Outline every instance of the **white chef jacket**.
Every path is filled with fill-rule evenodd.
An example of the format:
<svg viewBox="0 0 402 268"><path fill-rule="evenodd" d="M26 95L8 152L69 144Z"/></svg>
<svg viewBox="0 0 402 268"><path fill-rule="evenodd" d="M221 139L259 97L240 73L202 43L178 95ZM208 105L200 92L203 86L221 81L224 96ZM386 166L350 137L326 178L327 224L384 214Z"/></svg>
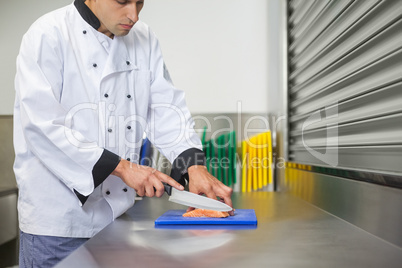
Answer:
<svg viewBox="0 0 402 268"><path fill-rule="evenodd" d="M147 25L139 20L127 36L110 38L97 31L84 20L73 4L72 4L43 16L33 24L23 38L17 61L17 72L15 81L16 95L14 114L14 145L16 155L14 169L19 189L18 209L20 229L26 233L68 237L91 237L134 204L135 191L116 176L110 175L96 189L92 170L104 154L120 156L137 164L144 131L153 144L172 162L176 157L189 148L201 148L201 142L193 128L194 124L185 103L184 93L173 86L165 67L158 41ZM86 202L79 201L77 195L88 196Z"/></svg>

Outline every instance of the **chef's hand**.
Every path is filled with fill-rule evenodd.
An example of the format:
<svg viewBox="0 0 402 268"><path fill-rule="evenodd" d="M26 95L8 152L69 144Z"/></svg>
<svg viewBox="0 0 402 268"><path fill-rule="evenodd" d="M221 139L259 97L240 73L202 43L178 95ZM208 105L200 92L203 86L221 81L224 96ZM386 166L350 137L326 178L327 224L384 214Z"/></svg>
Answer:
<svg viewBox="0 0 402 268"><path fill-rule="evenodd" d="M231 207L233 207L231 197L233 190L229 187L225 185L209 173L206 167L201 165L195 165L188 168L189 182L189 191L198 194L204 194L208 197L216 200L218 196L222 201ZM232 210L228 213L232 216L235 214ZM193 210L195 208L190 207L187 211Z"/></svg>
<svg viewBox="0 0 402 268"><path fill-rule="evenodd" d="M135 164L126 160L122 159L112 174L117 176L121 178L128 186L136 190L137 194L140 196L154 197L153 196L161 197L164 192L164 187L162 181L170 185L179 190L183 190L185 188L183 186L172 178L165 174L157 170L150 167L141 165Z"/></svg>

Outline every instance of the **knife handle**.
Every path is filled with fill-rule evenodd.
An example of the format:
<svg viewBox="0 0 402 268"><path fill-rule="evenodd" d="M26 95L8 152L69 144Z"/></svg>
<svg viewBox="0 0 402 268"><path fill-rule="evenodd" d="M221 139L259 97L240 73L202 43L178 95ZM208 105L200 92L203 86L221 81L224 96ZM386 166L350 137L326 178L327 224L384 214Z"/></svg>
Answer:
<svg viewBox="0 0 402 268"><path fill-rule="evenodd" d="M164 187L165 192L170 196L172 191L172 186L164 182L162 182L162 183ZM156 192L155 186L154 189Z"/></svg>
<svg viewBox="0 0 402 268"><path fill-rule="evenodd" d="M166 183L162 182L162 183L164 186L165 191L170 197L172 190L172 186Z"/></svg>

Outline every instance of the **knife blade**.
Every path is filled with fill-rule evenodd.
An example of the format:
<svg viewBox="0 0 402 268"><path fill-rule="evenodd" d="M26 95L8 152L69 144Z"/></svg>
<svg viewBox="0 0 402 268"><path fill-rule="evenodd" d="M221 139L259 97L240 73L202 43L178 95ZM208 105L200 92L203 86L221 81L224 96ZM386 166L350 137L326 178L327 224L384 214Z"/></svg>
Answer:
<svg viewBox="0 0 402 268"><path fill-rule="evenodd" d="M220 211L225 211L225 212L234 210L230 206L224 203L217 200L189 192L184 190L180 191L169 185L165 183L163 183L166 193L170 196L169 201L183 205L192 207L197 208L213 210Z"/></svg>

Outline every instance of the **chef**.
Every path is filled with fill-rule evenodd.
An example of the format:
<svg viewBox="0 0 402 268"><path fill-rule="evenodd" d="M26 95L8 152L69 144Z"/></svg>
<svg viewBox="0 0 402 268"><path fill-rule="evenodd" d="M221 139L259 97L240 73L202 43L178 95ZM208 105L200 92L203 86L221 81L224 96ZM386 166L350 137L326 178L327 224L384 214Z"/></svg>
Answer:
<svg viewBox="0 0 402 268"><path fill-rule="evenodd" d="M151 197L164 195L163 181L179 190L183 189L183 178L189 178L189 188L191 192L204 194L213 199L219 197L230 206L232 190L208 173L199 138L193 128L194 124L185 103L184 93L174 87L164 63L158 41L147 25L137 19L144 4L144 0L75 0L72 4L47 14L37 20L24 35L17 61L17 72L15 80L16 97L14 112L14 134L15 160L14 169L19 189L18 205L20 233L20 267L52 267L79 246L123 213L134 204L135 195ZM138 165L139 155L144 132L148 138L173 164L171 177L149 167Z"/></svg>

